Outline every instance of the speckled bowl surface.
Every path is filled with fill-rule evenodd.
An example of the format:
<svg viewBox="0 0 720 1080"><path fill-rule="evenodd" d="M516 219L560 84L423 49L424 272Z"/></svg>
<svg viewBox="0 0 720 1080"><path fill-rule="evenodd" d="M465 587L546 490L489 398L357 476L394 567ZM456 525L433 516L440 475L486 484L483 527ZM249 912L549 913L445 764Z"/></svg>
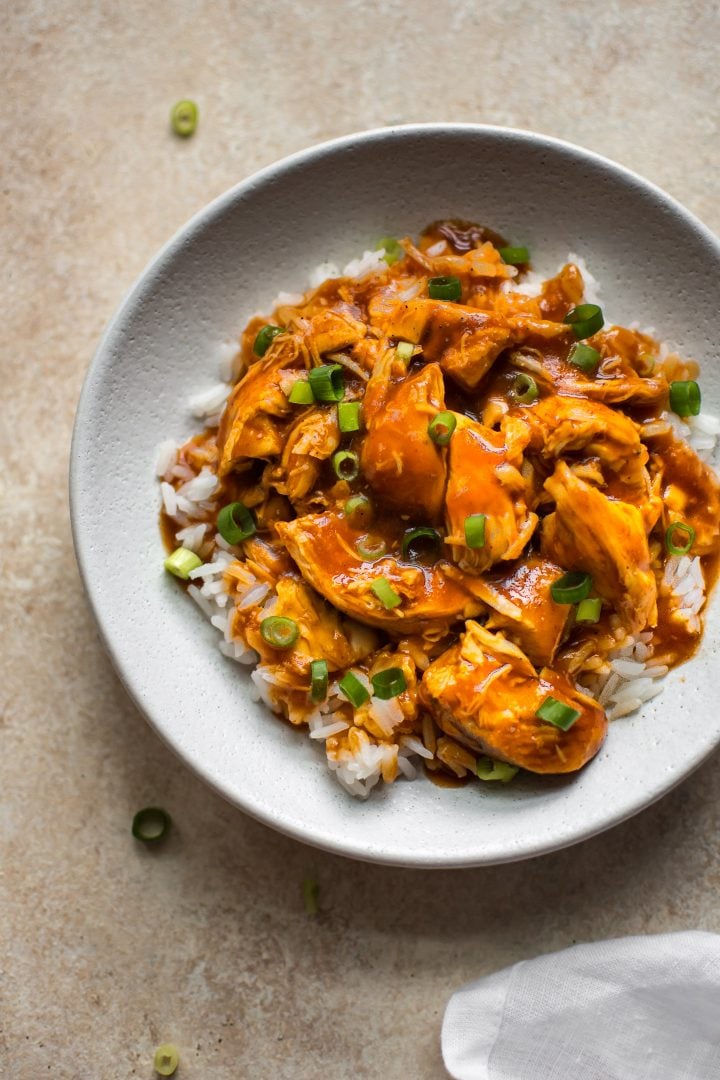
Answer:
<svg viewBox="0 0 720 1080"><path fill-rule="evenodd" d="M157 443L168 437L182 440L198 427L186 408L188 397L216 382L219 344L238 335L250 313L268 309L277 292L303 289L310 269L328 259L342 264L387 234L417 234L424 225L443 216L477 220L532 248L535 268L549 275L571 251L583 256L600 283L606 317L621 323L639 322L701 362L704 409L720 414L720 380L716 354L720 243L705 227L662 191L623 168L579 148L528 132L469 125L419 125L353 135L301 152L245 180L197 214L151 262L114 317L91 364L77 412L71 467L71 509L78 564L105 643L127 690L161 736L198 774L234 803L263 822L310 844L360 859L412 867L473 866L526 858L572 844L620 822L662 796L695 769L720 742L720 712L715 701L720 620L716 595L699 654L667 677L664 692L632 717L615 722L597 759L572 779L525 778L506 787L478 783L458 790L440 789L424 779L378 787L365 803L348 797L328 772L321 748L249 699L247 671L218 653L215 631L162 567L164 554L158 529L159 493L153 470Z"/></svg>

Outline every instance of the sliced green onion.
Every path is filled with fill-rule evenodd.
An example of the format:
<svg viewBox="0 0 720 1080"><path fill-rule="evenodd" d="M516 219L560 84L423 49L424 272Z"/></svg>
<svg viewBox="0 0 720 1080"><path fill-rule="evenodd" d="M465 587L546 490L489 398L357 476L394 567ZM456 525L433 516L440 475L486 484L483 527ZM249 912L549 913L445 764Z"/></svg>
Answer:
<svg viewBox="0 0 720 1080"><path fill-rule="evenodd" d="M304 378L299 378L293 384L288 397L289 402L293 404L304 405L309 405L314 403L315 399L312 388L308 380Z"/></svg>
<svg viewBox="0 0 720 1080"><path fill-rule="evenodd" d="M486 515L479 513L467 516L464 523L464 529L466 544L468 548L477 549L484 547L485 542L486 520Z"/></svg>
<svg viewBox="0 0 720 1080"><path fill-rule="evenodd" d="M455 416L452 412L446 411L440 413L435 416L428 426L428 435L437 445L444 446L449 443L457 424L457 420Z"/></svg>
<svg viewBox="0 0 720 1080"><path fill-rule="evenodd" d="M315 917L318 913L318 903L319 885L315 880L307 878L303 882L303 901L306 914L310 917Z"/></svg>
<svg viewBox="0 0 720 1080"><path fill-rule="evenodd" d="M593 624L598 622L600 618L602 606L602 600L599 598L584 598L578 605L575 616L576 623L584 623Z"/></svg>
<svg viewBox="0 0 720 1080"><path fill-rule="evenodd" d="M375 697L384 700L389 700L399 695L407 689L407 684L403 669L396 667L382 670L371 677L371 681Z"/></svg>
<svg viewBox="0 0 720 1080"><path fill-rule="evenodd" d="M386 609L391 610L395 608L401 604L402 600L401 596L395 591L385 577L381 576L376 579L371 585L371 589L375 596L383 605Z"/></svg>
<svg viewBox="0 0 720 1080"><path fill-rule="evenodd" d="M691 549L695 539L695 529L690 525L686 523L677 521L670 525L667 529L665 535L665 545L669 554L676 556L684 555L688 554ZM678 533L686 538L685 542L677 543L676 538Z"/></svg>
<svg viewBox="0 0 720 1080"><path fill-rule="evenodd" d="M552 599L559 604L571 604L578 603L588 597L592 587L592 579L589 574L581 572L568 572L551 584Z"/></svg>
<svg viewBox="0 0 720 1080"><path fill-rule="evenodd" d="M339 364L329 364L310 369L308 378L316 400L326 402L340 402L344 396L344 368Z"/></svg>
<svg viewBox="0 0 720 1080"><path fill-rule="evenodd" d="M376 246L376 250L385 250L384 258L387 264L391 265L400 260L405 256L405 251L395 237L383 237Z"/></svg>
<svg viewBox="0 0 720 1080"><path fill-rule="evenodd" d="M511 400L518 404L532 404L538 397L538 389L536 381L529 375L525 373L519 372L514 375L511 387L509 393Z"/></svg>
<svg viewBox="0 0 720 1080"><path fill-rule="evenodd" d="M373 509L371 501L366 495L356 495L347 500L344 506L344 513L352 527L357 528L362 528L367 526L371 521L373 514Z"/></svg>
<svg viewBox="0 0 720 1080"><path fill-rule="evenodd" d="M428 294L430 298L435 299L454 301L460 300L462 295L462 288L460 280L456 277L452 276L439 276L428 279Z"/></svg>
<svg viewBox="0 0 720 1080"><path fill-rule="evenodd" d="M506 246L498 249L500 256L505 263L514 266L526 264L530 261L530 254L528 248L524 246Z"/></svg>
<svg viewBox="0 0 720 1080"><path fill-rule="evenodd" d="M254 341L253 348L254 353L259 357L263 357L266 353L275 337L284 332L283 328L273 325L268 324L261 329L256 336Z"/></svg>
<svg viewBox="0 0 720 1080"><path fill-rule="evenodd" d="M442 537L438 531L430 527L416 527L405 532L402 542L402 558L421 562L426 561L435 563L442 548Z"/></svg>
<svg viewBox="0 0 720 1080"><path fill-rule="evenodd" d="M397 358L403 361L407 361L411 359L414 353L415 346L412 343L404 341L399 341L396 347L396 354Z"/></svg>
<svg viewBox="0 0 720 1080"><path fill-rule="evenodd" d="M507 783L515 777L519 770L519 768L502 761L498 761L481 755L477 762L476 771L478 778L484 781L498 781L502 783Z"/></svg>
<svg viewBox="0 0 720 1080"><path fill-rule="evenodd" d="M311 682L310 695L312 703L319 703L326 700L328 688L328 665L327 660L323 659L312 660L310 666L310 672Z"/></svg>
<svg viewBox="0 0 720 1080"><path fill-rule="evenodd" d="M190 572L202 565L202 561L196 553L184 547L179 547L169 556L164 560L164 568L170 573L183 580L188 580Z"/></svg>
<svg viewBox="0 0 720 1080"><path fill-rule="evenodd" d="M699 385L693 380L675 381L670 384L669 398L671 410L681 417L694 416L700 414L701 404L701 393Z"/></svg>
<svg viewBox="0 0 720 1080"><path fill-rule="evenodd" d="M387 542L381 537L368 534L358 540L355 546L358 553L364 560L374 561L386 554L387 550Z"/></svg>
<svg viewBox="0 0 720 1080"><path fill-rule="evenodd" d="M260 624L260 633L264 640L270 645L276 648L286 649L293 647L299 636L299 628L295 620L282 616L271 616L263 620Z"/></svg>
<svg viewBox="0 0 720 1080"><path fill-rule="evenodd" d="M179 1063L179 1055L176 1047L171 1044L162 1044L156 1049L153 1060L153 1068L158 1075L165 1077L172 1076L175 1072Z"/></svg>
<svg viewBox="0 0 720 1080"><path fill-rule="evenodd" d="M361 406L360 402L340 402L337 406L338 424L340 432L345 433L350 433L359 431L361 426L361 419L360 414Z"/></svg>
<svg viewBox="0 0 720 1080"><path fill-rule="evenodd" d="M361 681L349 670L338 683L338 687L343 694L351 703L356 709L368 700L370 696L369 692Z"/></svg>
<svg viewBox="0 0 720 1080"><path fill-rule="evenodd" d="M186 138L192 135L196 129L198 121L199 113L198 106L194 101L187 99L180 100L172 107L170 116L172 129L175 133L181 137Z"/></svg>
<svg viewBox="0 0 720 1080"><path fill-rule="evenodd" d="M352 451L337 451L332 458L332 466L337 478L350 482L356 479L359 474L360 466L359 458L358 454Z"/></svg>
<svg viewBox="0 0 720 1080"><path fill-rule="evenodd" d="M568 361L580 369L587 374L591 374L596 371L601 361L601 355L597 350L584 343L576 342L572 347L568 355Z"/></svg>
<svg viewBox="0 0 720 1080"><path fill-rule="evenodd" d="M549 695L535 713L536 717L559 728L565 732L574 724L581 714L579 710L574 709L568 706Z"/></svg>
<svg viewBox="0 0 720 1080"><path fill-rule="evenodd" d="M571 309L564 318L564 322L572 327L573 333L578 340L588 338L599 331L604 326L604 318L601 308L594 304L581 304Z"/></svg>
<svg viewBox="0 0 720 1080"><path fill-rule="evenodd" d="M171 819L165 810L157 807L146 807L136 813L132 822L132 834L134 838L148 844L158 843L166 836L171 824Z"/></svg>
<svg viewBox="0 0 720 1080"><path fill-rule="evenodd" d="M217 520L217 527L220 534L228 544L238 544L256 533L256 524L252 513L243 503L238 501L227 505L220 510Z"/></svg>

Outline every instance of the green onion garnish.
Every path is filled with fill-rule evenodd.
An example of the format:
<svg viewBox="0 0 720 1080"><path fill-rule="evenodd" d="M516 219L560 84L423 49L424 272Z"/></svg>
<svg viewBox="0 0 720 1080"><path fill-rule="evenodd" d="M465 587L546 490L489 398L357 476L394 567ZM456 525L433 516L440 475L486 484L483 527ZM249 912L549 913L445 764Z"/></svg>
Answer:
<svg viewBox="0 0 720 1080"><path fill-rule="evenodd" d="M308 374L309 382L316 400L326 402L338 402L342 400L344 395L344 368L338 364L330 364L312 368Z"/></svg>
<svg viewBox="0 0 720 1080"><path fill-rule="evenodd" d="M344 513L352 527L360 529L367 526L372 519L373 511L371 500L366 495L356 495L347 500L344 506Z"/></svg>
<svg viewBox="0 0 720 1080"><path fill-rule="evenodd" d="M359 474L360 466L359 458L358 454L352 451L337 451L332 458L332 466L336 476L340 479L350 482L356 479Z"/></svg>
<svg viewBox="0 0 720 1080"><path fill-rule="evenodd" d="M340 402L337 406L338 424L340 432L345 433L350 433L359 431L361 426L361 420L360 416L361 404L358 402Z"/></svg>
<svg viewBox="0 0 720 1080"><path fill-rule="evenodd" d="M598 622L601 614L602 602L600 598L584 598L578 605L575 616L576 623L582 623L593 624Z"/></svg>
<svg viewBox="0 0 720 1080"><path fill-rule="evenodd" d="M272 342L275 337L283 333L283 328L270 324L263 327L258 333L254 341L253 348L254 353L259 357L263 357L266 353Z"/></svg>
<svg viewBox="0 0 720 1080"><path fill-rule="evenodd" d="M396 239L392 237L383 237L376 246L376 250L384 250L384 257L387 264L392 265L401 259L405 256L405 251Z"/></svg>
<svg viewBox="0 0 720 1080"><path fill-rule="evenodd" d="M559 701L552 696L548 696L535 713L536 717L559 728L564 731L568 730L580 716L580 711L572 708Z"/></svg>
<svg viewBox="0 0 720 1080"><path fill-rule="evenodd" d="M132 834L134 838L148 844L157 843L164 839L171 825L171 819L166 811L157 807L146 807L136 813L132 822Z"/></svg>
<svg viewBox="0 0 720 1080"><path fill-rule="evenodd" d="M156 1049L153 1060L153 1068L158 1075L165 1077L172 1076L175 1072L179 1063L179 1055L176 1047L171 1044L162 1044Z"/></svg>
<svg viewBox="0 0 720 1080"><path fill-rule="evenodd" d="M217 527L220 534L228 544L238 544L256 533L256 524L252 513L243 503L238 501L227 505L220 510L217 520Z"/></svg>
<svg viewBox="0 0 720 1080"><path fill-rule="evenodd" d="M375 596L383 605L386 609L391 610L395 608L401 604L402 600L401 596L395 591L385 577L381 576L376 579L371 585L371 589Z"/></svg>
<svg viewBox="0 0 720 1080"><path fill-rule="evenodd" d="M519 770L519 768L502 761L498 761L481 755L477 762L476 771L478 778L484 781L498 781L502 783L507 783L515 777Z"/></svg>
<svg viewBox="0 0 720 1080"><path fill-rule="evenodd" d="M338 687L343 694L351 703L356 709L366 702L370 696L368 691L361 681L349 670L338 683Z"/></svg>
<svg viewBox="0 0 720 1080"><path fill-rule="evenodd" d="M190 572L202 565L202 561L195 552L183 547L179 547L169 556L164 560L164 568L170 573L183 580L188 580Z"/></svg>
<svg viewBox="0 0 720 1080"><path fill-rule="evenodd" d="M487 515L480 513L467 516L464 523L464 529L466 544L468 548L477 549L484 547L485 542L486 516Z"/></svg>
<svg viewBox="0 0 720 1080"><path fill-rule="evenodd" d="M508 246L497 249L504 263L515 266L525 264L530 261L530 254L528 248L524 246Z"/></svg>
<svg viewBox="0 0 720 1080"><path fill-rule="evenodd" d="M172 129L175 133L181 137L186 138L192 135L196 129L198 121L199 113L197 104L193 101L188 99L184 99L176 103L172 108L170 116Z"/></svg>
<svg viewBox="0 0 720 1080"><path fill-rule="evenodd" d="M328 662L324 659L312 660L310 667L311 684L310 693L312 703L319 703L326 700L328 688Z"/></svg>
<svg viewBox="0 0 720 1080"><path fill-rule="evenodd" d="M677 521L670 525L667 529L665 535L665 545L668 553L675 556L687 555L691 549L695 539L695 531L693 527L686 523ZM676 538L678 533L686 538L685 542L677 543Z"/></svg>
<svg viewBox="0 0 720 1080"><path fill-rule="evenodd" d="M576 338L580 340L590 337L601 329L605 323L601 308L594 304L581 304L571 309L563 319L564 323L570 325Z"/></svg>
<svg viewBox="0 0 720 1080"><path fill-rule="evenodd" d="M428 279L428 294L430 298L434 299L454 301L460 300L462 295L462 288L460 280L456 277L452 276L439 276Z"/></svg>
<svg viewBox="0 0 720 1080"><path fill-rule="evenodd" d="M701 393L699 385L693 380L675 381L670 384L669 398L671 410L681 417L694 416L700 414L701 404Z"/></svg>
<svg viewBox="0 0 720 1080"><path fill-rule="evenodd" d="M397 358L403 361L407 361L411 359L414 353L415 346L412 343L404 341L399 341L396 347L396 354Z"/></svg>
<svg viewBox="0 0 720 1080"><path fill-rule="evenodd" d="M314 403L315 399L312 388L309 382L306 378L299 378L293 384L288 397L289 402L293 404L304 405L309 405Z"/></svg>
<svg viewBox="0 0 720 1080"><path fill-rule="evenodd" d="M442 537L438 531L430 527L416 527L405 532L402 542L402 559L424 562L436 562L442 547Z"/></svg>
<svg viewBox="0 0 720 1080"><path fill-rule="evenodd" d="M387 542L381 537L368 534L357 541L355 546L358 553L364 560L374 561L386 554L387 550Z"/></svg>
<svg viewBox="0 0 720 1080"><path fill-rule="evenodd" d="M572 347L568 355L568 361L580 369L587 374L591 374L596 371L601 361L601 355L597 350L584 343L576 342Z"/></svg>
<svg viewBox="0 0 720 1080"><path fill-rule="evenodd" d="M518 404L530 404L538 398L538 389L536 381L529 375L521 372L514 374L511 387L509 393L511 400Z"/></svg>
<svg viewBox="0 0 720 1080"><path fill-rule="evenodd" d="M397 667L382 670L371 677L371 681L375 697L384 700L388 700L393 698L404 692L407 688L407 684L403 670Z"/></svg>
<svg viewBox="0 0 720 1080"><path fill-rule="evenodd" d="M452 412L446 411L440 413L435 416L428 426L428 435L437 445L444 446L449 443L458 421Z"/></svg>
<svg viewBox="0 0 720 1080"><path fill-rule="evenodd" d="M318 903L319 885L315 880L307 878L303 882L303 901L306 914L310 917L315 917L318 913Z"/></svg>
<svg viewBox="0 0 720 1080"><path fill-rule="evenodd" d="M227 507L223 507L217 517L217 529L221 537L229 543L240 543L244 540L255 535L255 519L252 511L248 510L244 502L229 502Z"/></svg>
<svg viewBox="0 0 720 1080"><path fill-rule="evenodd" d="M552 599L559 604L572 604L581 602L588 596L592 588L592 579L589 574L580 572L568 572L551 584Z"/></svg>
<svg viewBox="0 0 720 1080"><path fill-rule="evenodd" d="M297 623L291 618L280 616L272 616L263 620L260 624L260 633L264 640L270 645L276 648L286 649L293 647L299 636L299 628Z"/></svg>

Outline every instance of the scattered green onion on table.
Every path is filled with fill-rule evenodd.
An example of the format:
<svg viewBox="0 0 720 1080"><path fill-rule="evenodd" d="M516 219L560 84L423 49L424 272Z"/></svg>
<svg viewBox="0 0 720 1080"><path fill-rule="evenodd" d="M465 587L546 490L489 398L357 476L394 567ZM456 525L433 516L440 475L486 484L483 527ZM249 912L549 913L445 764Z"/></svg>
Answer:
<svg viewBox="0 0 720 1080"><path fill-rule="evenodd" d="M189 99L184 99L175 103L171 110L170 120L173 131L179 136L183 138L187 138L194 134L197 127L199 116L199 112L197 104L193 101Z"/></svg>
<svg viewBox="0 0 720 1080"><path fill-rule="evenodd" d="M165 838L171 825L171 818L165 810L159 807L150 806L142 809L135 814L132 823L131 831L134 838L146 844L156 844Z"/></svg>

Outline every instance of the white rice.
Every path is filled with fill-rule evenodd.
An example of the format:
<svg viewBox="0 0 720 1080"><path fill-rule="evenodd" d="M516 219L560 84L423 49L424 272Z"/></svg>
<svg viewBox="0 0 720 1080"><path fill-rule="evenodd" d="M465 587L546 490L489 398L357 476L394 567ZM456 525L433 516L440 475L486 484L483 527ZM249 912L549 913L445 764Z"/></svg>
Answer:
<svg viewBox="0 0 720 1080"><path fill-rule="evenodd" d="M220 415L228 397L229 387L226 382L219 382L202 392L190 398L188 404L191 412L196 418L204 420L209 427L216 427L219 423Z"/></svg>
<svg viewBox="0 0 720 1080"><path fill-rule="evenodd" d="M197 553L203 544L207 527L206 523L200 523L186 527L176 533L176 541L184 547Z"/></svg>
<svg viewBox="0 0 720 1080"><path fill-rule="evenodd" d="M155 475L161 478L165 477L175 464L177 457L178 448L173 440L165 440L158 445L156 452Z"/></svg>

